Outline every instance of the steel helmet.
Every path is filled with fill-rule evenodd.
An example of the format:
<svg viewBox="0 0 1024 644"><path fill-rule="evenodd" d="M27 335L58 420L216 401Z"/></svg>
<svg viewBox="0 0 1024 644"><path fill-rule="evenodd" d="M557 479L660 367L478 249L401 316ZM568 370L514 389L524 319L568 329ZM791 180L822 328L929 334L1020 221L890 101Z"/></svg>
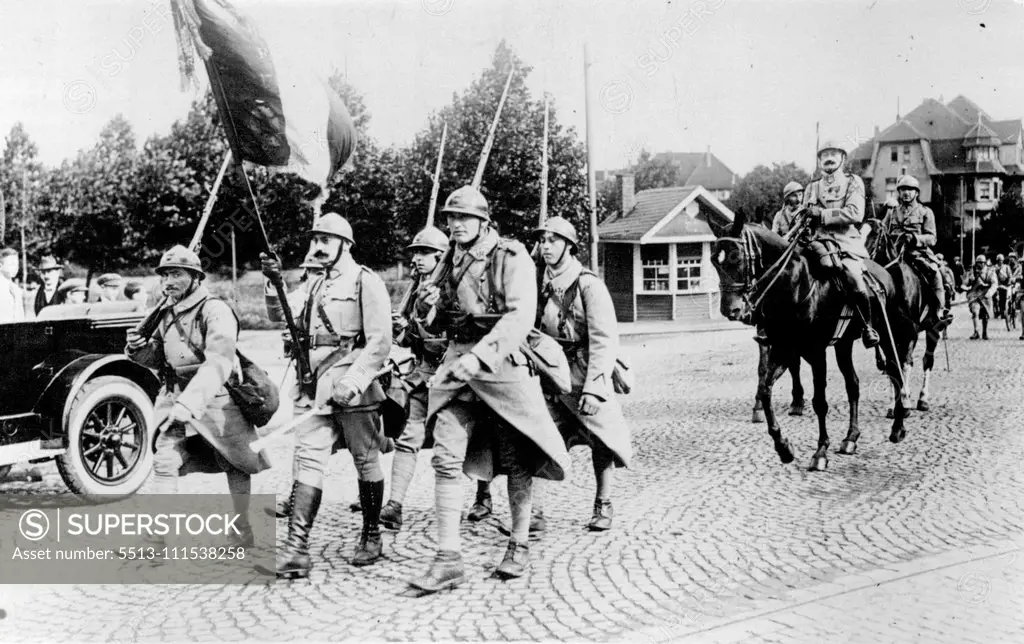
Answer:
<svg viewBox="0 0 1024 644"><path fill-rule="evenodd" d="M897 183L897 190L904 189L913 189L920 192L920 186L919 182L915 177L908 175L902 175Z"/></svg>
<svg viewBox="0 0 1024 644"><path fill-rule="evenodd" d="M447 250L449 246L449 239L447 235L438 228L431 226L427 226L416 234L411 243L407 246L407 250L428 249L443 252Z"/></svg>
<svg viewBox="0 0 1024 644"><path fill-rule="evenodd" d="M804 189L797 181L791 181L785 185L783 192L783 199L787 198L791 194L798 192L802 192Z"/></svg>
<svg viewBox="0 0 1024 644"><path fill-rule="evenodd" d="M980 264L978 263L984 264L988 262L983 254L980 254L975 257L974 262L976 264Z"/></svg>
<svg viewBox="0 0 1024 644"><path fill-rule="evenodd" d="M325 234L335 236L347 241L354 245L354 240L352 228L348 221L338 213L332 212L328 212L317 218L311 230L311 234Z"/></svg>
<svg viewBox="0 0 1024 644"><path fill-rule="evenodd" d="M570 222L563 218L557 216L546 219L544 223L533 231L537 235L548 232L561 236L574 246L578 246L578 238L576 230Z"/></svg>
<svg viewBox="0 0 1024 644"><path fill-rule="evenodd" d="M1003 254L997 254L996 258L995 258L997 262L1005 260L1005 258Z"/></svg>
<svg viewBox="0 0 1024 644"><path fill-rule="evenodd" d="M823 151L830 150L836 150L842 152L844 156L848 155L846 147L836 139L827 139L821 143L818 148L817 153L820 156Z"/></svg>
<svg viewBox="0 0 1024 644"><path fill-rule="evenodd" d="M181 245L176 245L164 253L156 270L159 275L164 269L175 268L179 268L195 272L201 277L205 277L205 273L202 267L199 257L196 253Z"/></svg>
<svg viewBox="0 0 1024 644"><path fill-rule="evenodd" d="M1008 259L1017 259L1018 257L1017 253L1015 252L1010 252L1007 256Z"/></svg>
<svg viewBox="0 0 1024 644"><path fill-rule="evenodd" d="M481 192L472 186L463 186L451 193L442 209L442 213L454 213L474 216L489 222L490 218L489 207L487 200Z"/></svg>

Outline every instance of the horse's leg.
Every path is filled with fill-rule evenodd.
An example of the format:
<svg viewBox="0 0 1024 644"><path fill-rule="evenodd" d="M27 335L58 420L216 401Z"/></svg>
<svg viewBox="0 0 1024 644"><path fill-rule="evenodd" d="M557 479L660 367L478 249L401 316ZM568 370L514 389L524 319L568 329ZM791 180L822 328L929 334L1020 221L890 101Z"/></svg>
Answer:
<svg viewBox="0 0 1024 644"><path fill-rule="evenodd" d="M930 407L929 402L930 395L929 390L930 378L934 365L935 360L934 355L940 338L939 333L929 330L926 336L926 349L922 364L923 368L923 380L917 404L917 410L924 412L929 411Z"/></svg>
<svg viewBox="0 0 1024 644"><path fill-rule="evenodd" d="M772 389L775 382L784 373L786 362L778 358L779 351L773 347L768 350L764 361L765 369L763 381L759 383L758 398L763 408L768 428L768 432L773 441L775 449L783 464L791 463L794 458L792 448L788 440L782 437L782 432L772 405Z"/></svg>
<svg viewBox="0 0 1024 644"><path fill-rule="evenodd" d="M905 428L904 421L908 414L905 402L908 395L903 376L905 369L902 359L907 349L907 342L894 338L887 338L882 341L887 360L887 373L892 384L894 393L893 422L890 438L890 442L897 443L902 441L905 436ZM892 350L895 344L896 351Z"/></svg>
<svg viewBox="0 0 1024 644"><path fill-rule="evenodd" d="M760 392L765 385L767 377L769 347L764 344L758 343L759 354L758 371L758 388L755 394L755 404L753 410L751 422L756 423L765 422L762 400L761 402Z"/></svg>
<svg viewBox="0 0 1024 644"><path fill-rule="evenodd" d="M812 401L812 407L818 418L819 426L819 434L818 447L812 458L809 470L814 471L826 471L828 462L827 451L829 444L826 424L826 420L829 407L826 397L826 356L825 349L823 346L807 356L811 367L814 391Z"/></svg>
<svg viewBox="0 0 1024 644"><path fill-rule="evenodd" d="M836 344L835 353L838 367L844 378L849 404L849 426L847 435L838 451L839 454L850 455L855 454L859 437L859 378L854 367L852 354L853 350L853 341L844 338Z"/></svg>
<svg viewBox="0 0 1024 644"><path fill-rule="evenodd" d="M789 367L789 371L792 381L792 401L789 415L794 416L803 416L805 404L804 393L804 389L801 381L800 372L801 361L799 356L795 356L794 360Z"/></svg>

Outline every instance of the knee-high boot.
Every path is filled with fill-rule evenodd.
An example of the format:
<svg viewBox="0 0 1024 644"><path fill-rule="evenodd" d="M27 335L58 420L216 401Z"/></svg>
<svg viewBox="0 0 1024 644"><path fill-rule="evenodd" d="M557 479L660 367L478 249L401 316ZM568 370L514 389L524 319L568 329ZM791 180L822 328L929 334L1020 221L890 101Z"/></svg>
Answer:
<svg viewBox="0 0 1024 644"><path fill-rule="evenodd" d="M382 557L382 541L379 524L379 520L384 492L384 481L366 481L358 480L360 502L363 509L363 527L359 543L354 552L351 562L352 566L363 566L370 565Z"/></svg>
<svg viewBox="0 0 1024 644"><path fill-rule="evenodd" d="M321 489L296 481L293 485L291 500L291 514L289 518L288 533L283 548L278 551L276 562L276 574L280 577L292 578L299 577L307 577L312 567L309 555L309 537L320 506L322 495Z"/></svg>

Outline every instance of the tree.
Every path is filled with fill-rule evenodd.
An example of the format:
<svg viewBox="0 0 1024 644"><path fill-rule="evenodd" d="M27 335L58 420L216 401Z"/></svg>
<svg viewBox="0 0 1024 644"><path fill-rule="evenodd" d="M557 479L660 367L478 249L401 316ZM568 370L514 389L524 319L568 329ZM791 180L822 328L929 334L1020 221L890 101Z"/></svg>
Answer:
<svg viewBox="0 0 1024 644"><path fill-rule="evenodd" d="M785 164L773 163L771 168L764 165L758 165L741 179L726 204L735 212L744 211L751 222L758 221L770 227L774 215L783 203L782 192L787 182L796 181L806 188L810 180L810 176L792 161Z"/></svg>
<svg viewBox="0 0 1024 644"><path fill-rule="evenodd" d="M471 183L496 109L510 70L515 71L496 133L494 144L483 177L481 189L489 203L492 217L502 234L529 241L529 233L537 225L540 202L540 178L544 101L532 99L525 82L531 70L503 40L496 49L491 66L460 95L453 95L451 104L429 116L427 125L401 154L395 234L405 244L426 222L432 184L431 178L436 162L443 124L447 123L448 132L440 183L436 225L443 228L446 222L440 210L446 197L458 187ZM580 233L582 249L587 247L588 200L585 167L585 151L574 128L564 126L559 120L557 106L552 99L550 104L548 197L549 215L560 215L574 223Z"/></svg>
<svg viewBox="0 0 1024 644"><path fill-rule="evenodd" d="M26 247L34 240L37 224L35 214L35 200L40 193L40 187L45 183L45 171L41 163L37 160L38 146L34 143L20 121L13 125L6 138L3 153L0 157L0 190L4 195L5 212L0 212L0 245L20 246L20 228L24 227Z"/></svg>

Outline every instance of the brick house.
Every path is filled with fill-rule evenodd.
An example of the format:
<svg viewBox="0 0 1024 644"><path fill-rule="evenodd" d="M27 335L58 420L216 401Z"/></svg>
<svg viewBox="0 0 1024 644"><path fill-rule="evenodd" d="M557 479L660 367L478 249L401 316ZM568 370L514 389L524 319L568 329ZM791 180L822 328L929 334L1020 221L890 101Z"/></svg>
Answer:
<svg viewBox="0 0 1024 644"><path fill-rule="evenodd" d="M884 130L876 132L871 140L858 146L850 155L851 170L862 176L868 189L868 200L876 205L878 214L882 213L881 205L889 195L895 195L895 185L901 175L908 174L918 179L921 185L920 200L935 211L939 236L939 250L949 255L964 255L967 264L971 255L972 231L984 224L984 219L995 209L1001 195L1008 190L1019 191L1024 173L1024 126L1021 119L995 120L968 98L960 95L948 103L930 98Z"/></svg>

